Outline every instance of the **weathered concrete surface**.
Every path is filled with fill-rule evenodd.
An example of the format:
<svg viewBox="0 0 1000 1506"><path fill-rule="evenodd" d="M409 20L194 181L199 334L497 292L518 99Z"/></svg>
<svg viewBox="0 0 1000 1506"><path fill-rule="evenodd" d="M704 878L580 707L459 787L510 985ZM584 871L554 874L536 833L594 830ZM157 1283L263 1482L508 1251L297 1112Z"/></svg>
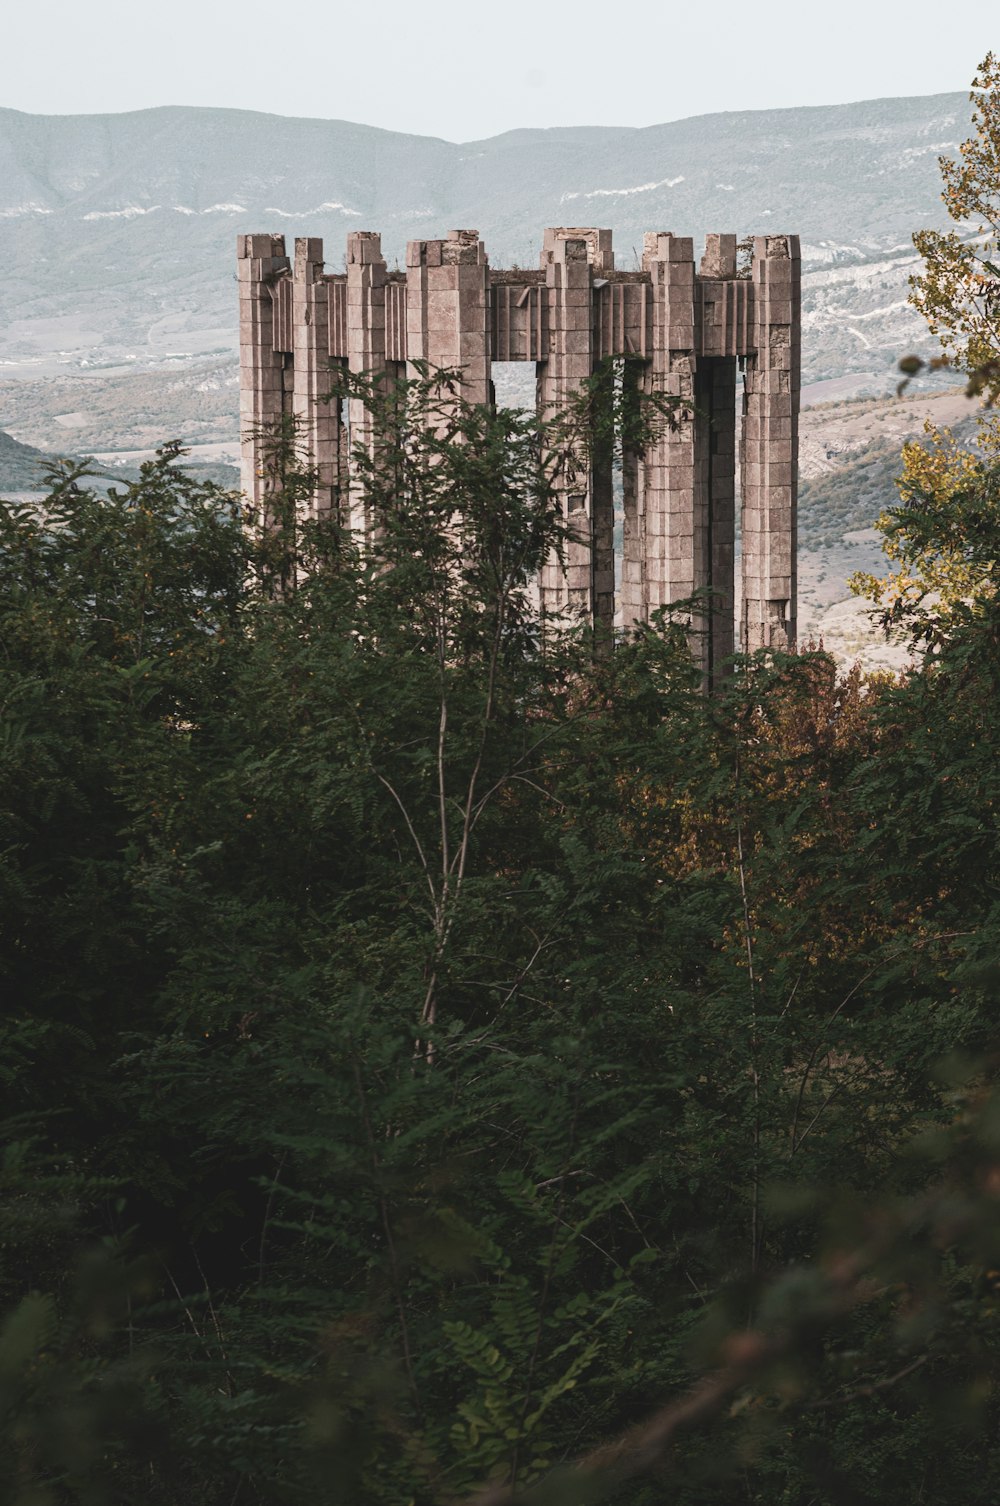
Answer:
<svg viewBox="0 0 1000 1506"><path fill-rule="evenodd" d="M711 234L697 269L691 239L659 231L645 235L641 272L616 270L610 230L592 227L555 227L545 230L539 272L491 269L477 230L453 230L444 239L409 242L405 274L388 272L376 232L350 234L344 274L324 273L322 241L300 238L290 260L280 235L239 236L243 488L267 513L257 431L286 413L298 416L318 482L313 510L334 513L364 537L372 526L350 477L348 442L365 444L368 420L360 406L327 398L338 367L393 379L420 363L462 371L463 396L479 404L492 400L491 362L534 362L539 412L555 416L595 377L605 377L594 403L610 402L613 362L630 393L663 396L675 404L675 420L640 451L623 452L624 538L620 585L615 589L611 447L596 445L565 473L562 502L570 532L564 559L547 561L539 582L541 605L552 620L634 627L658 609L706 592L716 604L711 619L692 616L692 645L708 676L734 648L792 648L796 631L796 525L800 375L800 250L796 235L757 237L749 267L738 272L736 236ZM737 447L742 485L742 576L738 594L734 582ZM744 386L738 446L735 412L739 373Z"/></svg>

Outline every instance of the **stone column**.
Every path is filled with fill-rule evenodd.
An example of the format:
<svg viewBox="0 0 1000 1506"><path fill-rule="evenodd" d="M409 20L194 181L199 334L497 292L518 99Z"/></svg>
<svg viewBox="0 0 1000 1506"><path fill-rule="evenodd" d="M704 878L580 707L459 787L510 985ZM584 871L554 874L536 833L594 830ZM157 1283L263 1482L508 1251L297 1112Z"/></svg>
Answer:
<svg viewBox="0 0 1000 1506"><path fill-rule="evenodd" d="M656 609L690 597L696 589L709 583L708 445L705 421L694 421L696 357L695 274L692 239L665 233L646 233L642 266L650 275L652 308L652 359L644 374L646 394L666 394L678 400L675 428L667 427L647 448L641 474L644 520L643 582L643 616L650 616ZM693 650L707 670L709 655L705 622L692 624Z"/></svg>
<svg viewBox="0 0 1000 1506"><path fill-rule="evenodd" d="M562 565L554 555L542 568L539 585L542 610L555 624L602 623L610 632L614 613L613 506L611 484L612 445L609 440L592 447L584 443L566 447L566 461L558 480L568 534ZM542 258L548 297L549 346L546 359L538 363L538 406L542 418L553 419L566 412L595 371L592 271L614 268L610 230L585 229L546 229ZM602 406L602 392L594 392L595 408Z"/></svg>
<svg viewBox="0 0 1000 1506"><path fill-rule="evenodd" d="M703 491L706 524L700 568L711 591L711 616L706 644L708 677L714 681L722 663L734 653L735 450L736 363L734 359L700 357L695 377L695 442L698 459L698 482Z"/></svg>
<svg viewBox="0 0 1000 1506"><path fill-rule="evenodd" d="M338 401L327 398L334 380L328 353L328 285L323 276L323 242L317 238L296 238L293 274L294 390L292 410L300 424L300 440L308 464L317 471L318 483L311 510L315 516L339 516L343 449L347 444Z"/></svg>
<svg viewBox="0 0 1000 1506"><path fill-rule="evenodd" d="M409 241L407 249L407 330L406 349L409 375L414 375L413 361L423 361L430 367L462 370L462 396L468 402L485 405L490 401L489 304L488 260L477 230L453 230L444 241Z"/></svg>
<svg viewBox="0 0 1000 1506"><path fill-rule="evenodd" d="M595 372L592 393L592 409L597 429L591 434L590 478L592 571L591 582L593 622L607 634L609 645L615 617L614 505L613 473L614 449L613 416L614 392L614 368L609 364Z"/></svg>
<svg viewBox="0 0 1000 1506"><path fill-rule="evenodd" d="M755 354L747 356L741 453L743 502L742 511L742 602L741 647L748 652L762 647L791 651L796 641L797 456L800 373L800 254L798 237L781 235L755 238L753 267Z"/></svg>
<svg viewBox="0 0 1000 1506"><path fill-rule="evenodd" d="M385 310L386 266L381 250L380 236L377 232L360 231L349 233L347 248L347 358L349 371L355 375L365 373L376 382L386 380ZM349 441L352 454L349 517L350 528L364 541L370 537L375 521L370 515L368 502L358 478L353 453L359 447L371 453L374 442L372 417L362 401L352 395L348 404Z"/></svg>
<svg viewBox="0 0 1000 1506"><path fill-rule="evenodd" d="M645 538L644 494L641 482L641 462L636 450L623 439L622 448L623 533L620 597L621 603L621 625L626 630L633 629L646 619L647 611L644 582ZM625 415L637 415L645 380L645 369L633 360L625 360L622 373L622 408Z"/></svg>
<svg viewBox="0 0 1000 1506"><path fill-rule="evenodd" d="M734 651L734 563L736 496L735 480L736 458L735 411L736 359L740 335L737 313L738 295L742 286L737 277L737 239L735 234L708 233L699 271L699 285L701 316L699 369L696 374L696 424L704 453L708 535L706 542L707 582L712 592L711 624L707 643L709 683L716 681L721 666Z"/></svg>
<svg viewBox="0 0 1000 1506"><path fill-rule="evenodd" d="M240 397L241 485L247 497L266 518L266 486L263 474L259 433L277 424L284 410L285 375L283 354L275 349L273 289L276 280L288 271L289 265L283 237L259 234L237 236L240 328Z"/></svg>

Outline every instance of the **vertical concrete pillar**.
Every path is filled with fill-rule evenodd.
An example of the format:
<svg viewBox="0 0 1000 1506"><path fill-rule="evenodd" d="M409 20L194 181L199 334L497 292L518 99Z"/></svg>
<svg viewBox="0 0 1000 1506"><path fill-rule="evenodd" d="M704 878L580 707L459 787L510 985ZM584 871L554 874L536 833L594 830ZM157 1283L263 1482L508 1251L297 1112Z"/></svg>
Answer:
<svg viewBox="0 0 1000 1506"><path fill-rule="evenodd" d="M621 625L626 630L631 630L646 619L647 611L644 582L645 539L644 516L645 495L640 481L641 462L635 448L629 445L625 438L622 445L623 533L620 589ZM633 359L623 363L622 380L622 410L627 422L638 414L646 371Z"/></svg>
<svg viewBox="0 0 1000 1506"><path fill-rule="evenodd" d="M377 382L386 380L386 265L381 251L380 234L359 230L348 235L346 268L347 280L347 358L349 371L356 375L364 373ZM353 454L359 448L371 453L374 441L372 416L361 400L352 396L348 403L349 439L352 455L349 514L349 527L363 540L370 537L375 521L370 515L364 488L358 482Z"/></svg>
<svg viewBox="0 0 1000 1506"><path fill-rule="evenodd" d="M781 235L755 238L753 269L755 354L747 356L741 453L743 502L742 511L742 600L741 647L748 652L760 648L791 649L795 647L797 455L800 372L800 254L798 237Z"/></svg>
<svg viewBox="0 0 1000 1506"><path fill-rule="evenodd" d="M699 284L701 311L701 355L696 380L696 424L704 454L707 515L707 583L711 589L711 621L707 643L709 680L713 682L734 648L734 565L736 498L735 478L736 460L735 408L736 362L739 334L736 312L737 239L735 234L708 233L699 269Z"/></svg>
<svg viewBox="0 0 1000 1506"><path fill-rule="evenodd" d="M296 238L293 275L294 386L292 410L300 424L300 434L307 462L317 472L318 484L311 508L315 516L339 516L342 472L342 451L346 445L339 400L328 398L334 378L328 355L328 286L323 276L323 242L317 238Z"/></svg>
<svg viewBox="0 0 1000 1506"><path fill-rule="evenodd" d="M568 534L562 563L553 555L539 574L542 611L554 621L600 623L611 630L614 613L613 505L611 470L613 446L609 432L604 441L567 446L559 486ZM545 360L538 363L538 406L542 418L556 418L571 406L595 371L593 300L593 272L614 268L610 230L586 229L546 229L542 259L548 299L548 352ZM599 410L611 403L610 375L606 391L594 389L594 417L600 423Z"/></svg>
<svg viewBox="0 0 1000 1506"><path fill-rule="evenodd" d="M606 368L599 368L593 373L592 410L595 426L591 433L590 478L591 548L592 552L591 595L594 626L600 626L610 639L615 617L614 499L613 478L614 446L613 417L614 393L614 370L609 361Z"/></svg>
<svg viewBox="0 0 1000 1506"><path fill-rule="evenodd" d="M444 241L409 241L407 249L407 319L406 346L409 374L414 375L413 361L423 361L430 367L462 370L462 396L470 403L483 404L490 402L489 299L488 260L477 230L453 230Z"/></svg>
<svg viewBox="0 0 1000 1506"><path fill-rule="evenodd" d="M705 249L699 267L699 274L703 279L722 280L735 278L737 269L737 238L735 234L723 233L707 233Z"/></svg>
<svg viewBox="0 0 1000 1506"><path fill-rule="evenodd" d="M644 543L643 562L644 617L658 608L687 598L709 582L708 452L704 422L696 422L693 410L697 361L695 274L692 239L665 233L646 233L642 266L649 273L652 308L652 354L645 375L646 392L670 395L678 400L676 427L666 429L648 446L642 467ZM704 621L692 626L693 649L707 670L708 650Z"/></svg>
<svg viewBox="0 0 1000 1506"><path fill-rule="evenodd" d="M704 491L704 508L707 524L700 567L705 573L705 583L711 590L711 612L706 643L708 676L713 681L734 649L734 599L736 395L736 364L734 358L699 358L695 380L695 422L699 483Z"/></svg>
<svg viewBox="0 0 1000 1506"><path fill-rule="evenodd" d="M276 280L287 272L289 267L283 236L258 234L237 236L240 330L240 416L242 489L262 515L266 514L266 484L263 472L259 432L277 424L284 410L285 377L283 353L275 349L273 289Z"/></svg>

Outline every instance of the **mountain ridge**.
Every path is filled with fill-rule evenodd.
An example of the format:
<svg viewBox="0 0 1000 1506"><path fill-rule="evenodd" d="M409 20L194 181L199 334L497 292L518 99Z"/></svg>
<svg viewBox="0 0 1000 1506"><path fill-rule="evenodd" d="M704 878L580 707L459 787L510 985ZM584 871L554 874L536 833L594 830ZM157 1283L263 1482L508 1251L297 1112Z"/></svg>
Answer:
<svg viewBox="0 0 1000 1506"><path fill-rule="evenodd" d="M0 118L11 114L29 120L62 121L82 121L121 120L167 114L208 114L224 116L248 116L307 124L341 126L382 135L459 147L495 142L517 135L552 137L561 133L636 134L715 119L747 119L794 114L804 110L829 111L849 111L864 107L935 102L966 102L969 98L968 91L941 91L924 95L882 95L835 103L710 111L653 122L643 127L617 124L599 125L518 126L486 137L464 138L460 140L418 132L410 133L335 116L296 115L237 106L199 106L167 104L122 111L68 112L24 111L12 106L0 105Z"/></svg>
<svg viewBox="0 0 1000 1506"><path fill-rule="evenodd" d="M465 225L479 229L494 264L535 264L546 224L589 223L611 226L622 265L634 265L644 229L668 228L697 237L710 230L799 232L804 249L805 379L881 381L924 331L905 301L907 275L917 263L908 241L913 229L944 224L936 158L967 135L968 96L944 93L757 111L719 111L641 127L527 127L463 143L348 122L210 107L167 106L91 115L45 115L0 108L0 249L7 274L0 286L0 365L16 370L83 368L133 360L148 364L235 352L234 239L237 232L269 230L323 236L331 269L339 267L350 228L378 228L390 263L403 259L406 241Z"/></svg>

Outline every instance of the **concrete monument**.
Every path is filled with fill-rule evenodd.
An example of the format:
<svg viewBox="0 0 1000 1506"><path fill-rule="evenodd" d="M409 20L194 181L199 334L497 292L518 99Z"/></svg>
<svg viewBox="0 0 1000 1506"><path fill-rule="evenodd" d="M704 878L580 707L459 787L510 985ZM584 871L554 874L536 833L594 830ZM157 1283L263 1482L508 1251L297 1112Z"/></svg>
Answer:
<svg viewBox="0 0 1000 1506"><path fill-rule="evenodd" d="M299 238L289 259L281 235L239 236L243 488L264 509L267 502L254 433L287 414L298 415L319 483L311 505L319 512L333 510L363 536L372 526L350 484L348 443L364 442L366 415L327 398L336 368L402 377L415 361L462 371L464 397L483 404L492 400L491 362L535 362L539 411L552 414L611 360L622 361L622 380L640 393L663 393L681 400L680 419L638 454L623 450L623 552L616 586L611 449L595 446L586 473L567 484L563 503L571 533L564 560L547 563L539 581L542 606L552 616L630 627L703 588L715 593L711 629L692 638L708 675L735 647L788 649L795 644L797 444L800 372L800 262L797 236L756 237L748 275L738 275L736 236L713 234L696 269L691 238L647 232L641 270L616 270L610 230L562 227L545 230L540 270L492 270L476 230L451 231L445 239L409 242L405 272L388 270L375 232L349 234L345 273L325 273L321 240ZM734 623L737 447L736 392L740 373L741 584L739 622Z"/></svg>

